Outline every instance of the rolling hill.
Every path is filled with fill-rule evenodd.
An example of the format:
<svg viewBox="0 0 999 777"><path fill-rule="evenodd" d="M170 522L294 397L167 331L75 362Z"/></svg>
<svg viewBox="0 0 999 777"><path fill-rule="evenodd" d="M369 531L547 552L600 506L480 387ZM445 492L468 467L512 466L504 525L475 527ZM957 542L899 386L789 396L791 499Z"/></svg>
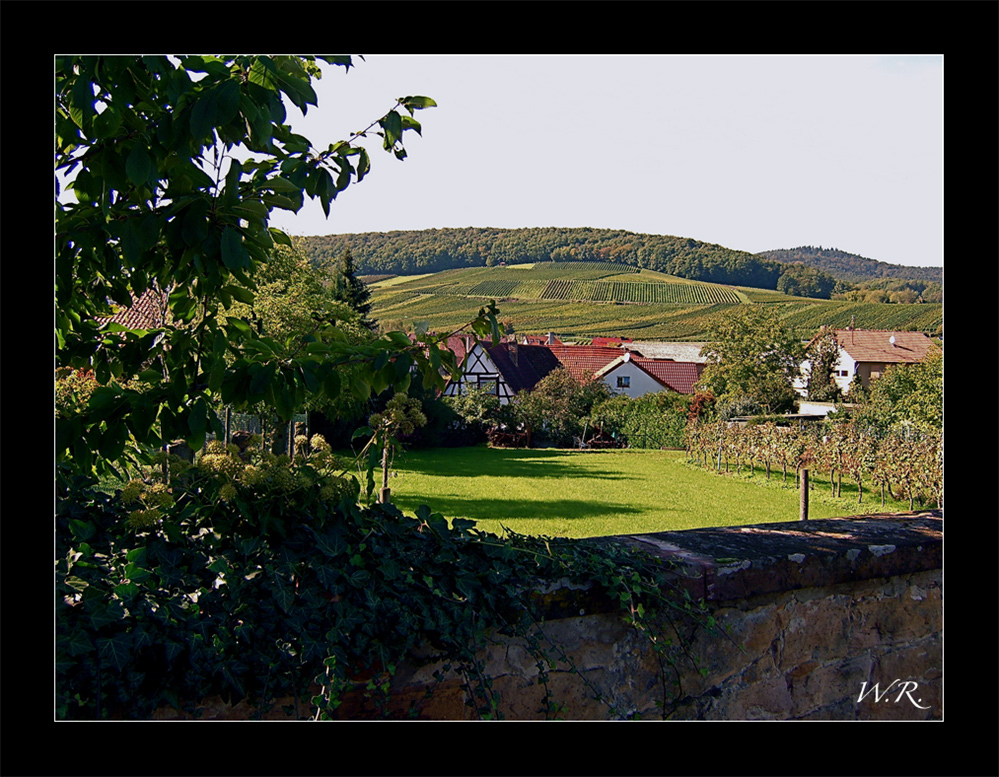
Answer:
<svg viewBox="0 0 999 777"><path fill-rule="evenodd" d="M802 262L851 283L887 278L908 278L940 282L941 268L901 267L830 249L806 247L770 251L754 254L688 238L592 228L541 228L507 229L470 227L301 237L294 238L301 253L318 265L334 261L349 247L359 273L411 275L463 268L556 261L587 261L610 262L627 268L651 270L689 279L736 286L775 289L787 263Z"/></svg>
<svg viewBox="0 0 999 777"><path fill-rule="evenodd" d="M851 283L858 283L883 278L926 281L936 283L942 283L942 267L924 267L896 265L878 261L832 248L803 246L790 249L778 249L761 252L756 256L782 263L800 262L827 273L837 279Z"/></svg>
<svg viewBox="0 0 999 777"><path fill-rule="evenodd" d="M793 297L775 291L700 282L650 270L626 267L610 262L585 262L546 262L471 268L388 278L372 283L372 314L385 327L396 329L422 321L435 331L453 330L468 321L491 299L496 300L501 320L512 325L516 334L541 334L552 330L564 339L587 339L598 336L618 336L646 339L699 341L705 339L716 317L736 304L765 304L803 339L811 338L821 325L878 329L910 329L936 334L942 326L942 304L903 305L822 300Z"/></svg>

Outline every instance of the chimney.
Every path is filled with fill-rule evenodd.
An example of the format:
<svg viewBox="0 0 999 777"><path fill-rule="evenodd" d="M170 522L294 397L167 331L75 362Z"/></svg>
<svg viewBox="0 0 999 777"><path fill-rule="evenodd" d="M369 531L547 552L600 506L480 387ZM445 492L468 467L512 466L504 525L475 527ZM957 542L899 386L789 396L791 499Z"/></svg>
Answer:
<svg viewBox="0 0 999 777"><path fill-rule="evenodd" d="M555 343L555 338L553 332L549 331L547 335L547 345L554 345Z"/></svg>
<svg viewBox="0 0 999 777"><path fill-rule="evenodd" d="M518 347L516 343L509 343L509 353L512 361L516 367L519 367L518 356Z"/></svg>

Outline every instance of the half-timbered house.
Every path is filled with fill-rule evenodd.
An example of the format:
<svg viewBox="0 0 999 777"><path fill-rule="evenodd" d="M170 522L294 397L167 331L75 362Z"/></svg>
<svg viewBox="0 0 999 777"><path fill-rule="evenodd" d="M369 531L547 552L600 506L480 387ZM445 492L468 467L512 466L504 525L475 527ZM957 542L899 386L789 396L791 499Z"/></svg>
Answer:
<svg viewBox="0 0 999 777"><path fill-rule="evenodd" d="M619 345L598 345L578 346L558 344L532 345L502 342L493 347L470 339L453 348L460 361L464 357L461 379L450 381L445 390L445 396L455 396L465 392L468 387L483 389L497 396L504 405L520 391L532 389L541 379L559 367L565 368L577 381L603 380L614 392L636 397L650 392L668 390L691 394L704 366L696 363L647 358L639 351Z"/></svg>
<svg viewBox="0 0 999 777"><path fill-rule="evenodd" d="M463 393L467 387L483 389L497 396L502 404L507 404L518 391L531 389L545 376L561 365L549 347L540 345L522 345L505 341L490 347L477 341L466 352L462 375L459 380L449 382L445 390L445 396L455 396Z"/></svg>

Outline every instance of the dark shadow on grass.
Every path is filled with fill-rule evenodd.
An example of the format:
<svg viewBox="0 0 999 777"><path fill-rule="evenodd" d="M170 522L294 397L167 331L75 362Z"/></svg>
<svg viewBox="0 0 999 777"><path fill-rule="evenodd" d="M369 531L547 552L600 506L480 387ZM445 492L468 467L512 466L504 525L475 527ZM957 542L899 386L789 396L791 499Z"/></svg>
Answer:
<svg viewBox="0 0 999 777"><path fill-rule="evenodd" d="M435 476L473 478L480 476L493 476L534 478L576 478L610 480L631 480L635 477L617 472L600 472L573 462L567 454L576 453L590 457L598 457L603 452L591 451L580 452L569 449L510 449L475 447L425 450L398 456L395 468L402 472L416 472Z"/></svg>
<svg viewBox="0 0 999 777"><path fill-rule="evenodd" d="M438 496L431 499L430 509L449 518L467 518L475 521L488 520L501 521L515 519L526 519L543 520L547 519L584 520L610 516L637 515L645 511L629 505L573 500L564 500L549 502L541 502L523 499L507 499ZM427 497L392 494L392 502L407 514L413 514L420 505L428 502Z"/></svg>

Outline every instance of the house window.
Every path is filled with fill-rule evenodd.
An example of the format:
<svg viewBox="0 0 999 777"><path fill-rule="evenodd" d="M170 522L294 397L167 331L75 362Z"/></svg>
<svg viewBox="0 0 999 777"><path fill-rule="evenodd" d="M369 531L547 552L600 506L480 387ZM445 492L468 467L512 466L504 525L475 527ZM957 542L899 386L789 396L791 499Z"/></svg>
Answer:
<svg viewBox="0 0 999 777"><path fill-rule="evenodd" d="M494 395L498 395L498 379L495 377L478 377L478 388L484 390L488 393Z"/></svg>
<svg viewBox="0 0 999 777"><path fill-rule="evenodd" d="M630 376L618 376L617 379L617 388L630 388Z"/></svg>

